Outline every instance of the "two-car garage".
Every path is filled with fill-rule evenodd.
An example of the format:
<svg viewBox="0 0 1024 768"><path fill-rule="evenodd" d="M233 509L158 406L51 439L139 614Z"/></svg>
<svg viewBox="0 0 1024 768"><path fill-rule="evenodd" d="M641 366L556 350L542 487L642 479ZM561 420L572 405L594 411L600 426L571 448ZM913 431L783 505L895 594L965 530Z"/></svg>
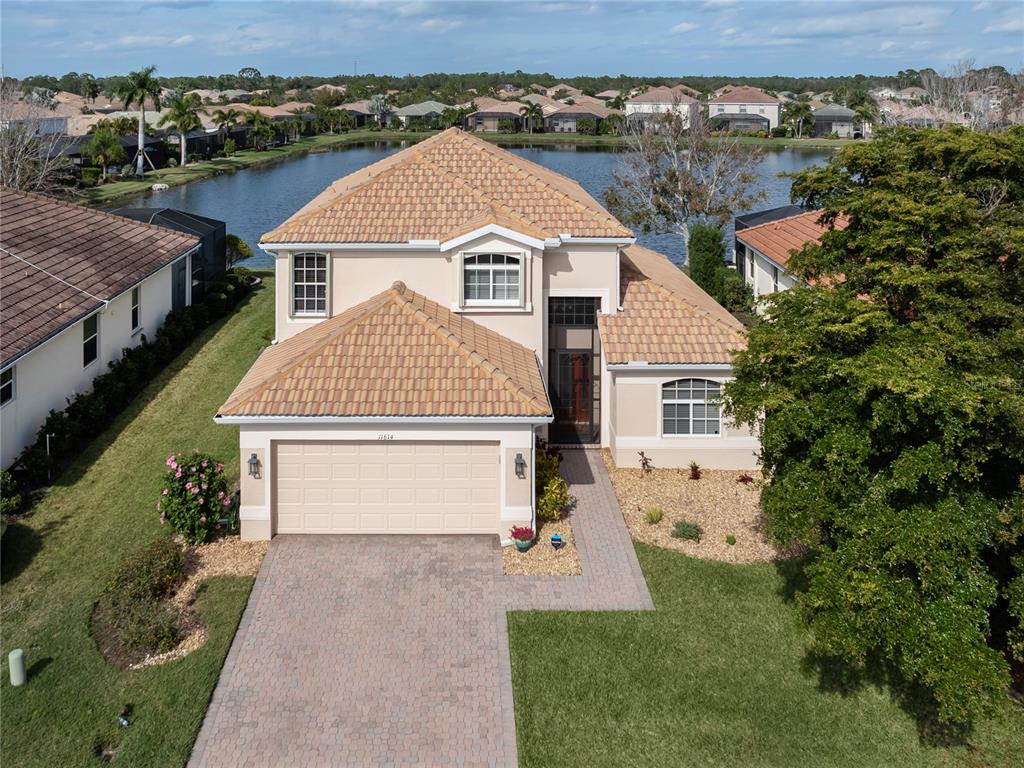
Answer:
<svg viewBox="0 0 1024 768"><path fill-rule="evenodd" d="M399 441L380 439L373 441L275 441L273 445L274 464L273 503L276 533L494 533L499 527L501 476L499 442L479 441Z"/></svg>

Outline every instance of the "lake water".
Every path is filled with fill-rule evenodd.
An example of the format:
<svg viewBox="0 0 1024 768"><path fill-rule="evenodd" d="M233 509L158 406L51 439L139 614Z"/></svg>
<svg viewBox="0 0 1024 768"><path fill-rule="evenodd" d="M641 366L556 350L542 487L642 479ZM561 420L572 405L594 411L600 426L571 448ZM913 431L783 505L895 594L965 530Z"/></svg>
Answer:
<svg viewBox="0 0 1024 768"><path fill-rule="evenodd" d="M328 152L305 155L270 165L244 170L125 200L118 207L171 207L226 221L228 232L241 236L251 245L254 256L245 266L264 267L272 264L272 259L257 247L261 235L274 228L334 181L409 145L405 142L380 142L346 146ZM508 147L509 151L575 180L597 200L603 201L603 191L613 184L613 172L621 161L621 151L614 148L560 145L536 147ZM766 152L758 170L758 186L766 191L768 197L756 207L762 209L788 204L791 181L778 177L780 173L795 171L813 164L825 164L833 149L781 148ZM680 265L685 259L685 248L680 235L639 235L638 242L667 254Z"/></svg>

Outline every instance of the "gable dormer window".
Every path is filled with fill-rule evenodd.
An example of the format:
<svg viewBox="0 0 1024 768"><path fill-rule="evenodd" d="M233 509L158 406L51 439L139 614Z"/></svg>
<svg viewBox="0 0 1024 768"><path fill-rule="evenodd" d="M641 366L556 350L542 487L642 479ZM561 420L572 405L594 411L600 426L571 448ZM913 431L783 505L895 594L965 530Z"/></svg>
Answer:
<svg viewBox="0 0 1024 768"><path fill-rule="evenodd" d="M468 254L463 257L463 297L465 306L484 305L509 306L517 306L521 303L522 291L521 285L522 269L520 257L504 254Z"/></svg>

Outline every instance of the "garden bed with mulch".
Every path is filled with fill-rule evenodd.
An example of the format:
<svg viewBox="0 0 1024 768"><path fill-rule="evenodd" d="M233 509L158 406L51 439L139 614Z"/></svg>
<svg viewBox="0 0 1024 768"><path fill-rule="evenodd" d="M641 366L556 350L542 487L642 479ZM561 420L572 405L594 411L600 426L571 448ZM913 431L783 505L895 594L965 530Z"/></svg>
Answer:
<svg viewBox="0 0 1024 768"><path fill-rule="evenodd" d="M764 531L759 499L761 486L760 478L746 484L738 480L746 472L725 470L701 470L700 480L690 479L689 469L654 469L645 476L639 468L620 468L615 465L606 449L602 454L630 535L638 541L700 558L735 563L773 562L783 556L769 541ZM696 523L702 530L699 540L674 538L672 534L677 521ZM656 523L648 523L644 513L653 507L663 510L662 519ZM736 543L730 544L726 537L733 537Z"/></svg>
<svg viewBox="0 0 1024 768"><path fill-rule="evenodd" d="M513 544L502 549L503 572L507 575L548 576L573 576L581 574L581 565L573 534L570 516L557 521L541 523L537 539L527 552L519 552ZM551 534L561 534L565 545L556 551L550 542Z"/></svg>

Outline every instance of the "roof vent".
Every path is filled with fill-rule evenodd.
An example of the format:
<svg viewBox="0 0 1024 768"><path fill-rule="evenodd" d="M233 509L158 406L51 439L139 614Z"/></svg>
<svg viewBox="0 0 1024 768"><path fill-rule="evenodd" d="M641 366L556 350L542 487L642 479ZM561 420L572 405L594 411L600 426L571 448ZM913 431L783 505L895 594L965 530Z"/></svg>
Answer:
<svg viewBox="0 0 1024 768"><path fill-rule="evenodd" d="M392 286L392 289L403 296L406 290L406 286L404 282L400 281L395 281Z"/></svg>

